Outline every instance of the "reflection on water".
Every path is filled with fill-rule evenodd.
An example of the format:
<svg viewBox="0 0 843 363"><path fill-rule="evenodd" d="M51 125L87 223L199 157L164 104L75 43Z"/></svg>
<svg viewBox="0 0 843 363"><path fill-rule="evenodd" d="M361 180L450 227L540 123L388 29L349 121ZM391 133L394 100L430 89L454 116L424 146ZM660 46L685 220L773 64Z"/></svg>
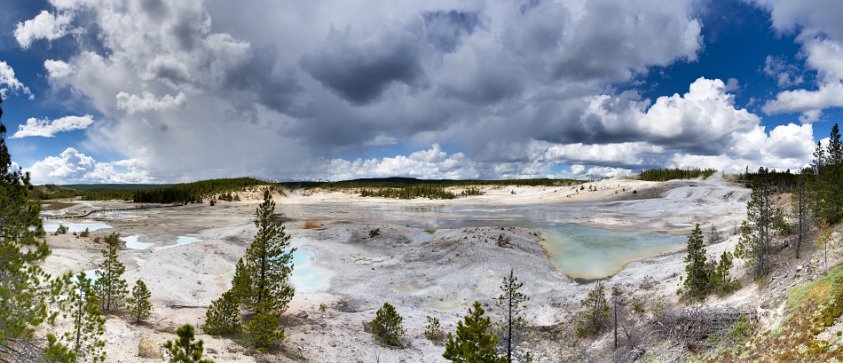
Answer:
<svg viewBox="0 0 843 363"><path fill-rule="evenodd" d="M133 236L121 237L119 238L125 242L127 248L131 249L140 250L144 250L149 248L155 244L151 242L143 242L139 241L140 235L131 235Z"/></svg>

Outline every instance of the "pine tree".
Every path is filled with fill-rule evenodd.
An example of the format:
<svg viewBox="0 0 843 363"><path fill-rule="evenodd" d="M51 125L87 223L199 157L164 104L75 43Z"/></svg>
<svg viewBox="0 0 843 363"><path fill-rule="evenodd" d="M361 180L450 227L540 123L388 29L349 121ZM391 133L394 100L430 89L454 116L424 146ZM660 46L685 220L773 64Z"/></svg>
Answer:
<svg viewBox="0 0 843 363"><path fill-rule="evenodd" d="M252 301L251 290L252 285L250 272L246 270L246 266L241 257L236 264L235 273L232 282L232 286L231 290L240 304L245 304Z"/></svg>
<svg viewBox="0 0 843 363"><path fill-rule="evenodd" d="M52 352L63 350L58 344L62 344L72 350L75 361L88 362L105 362L105 343L102 339L105 321L101 309L99 300L90 280L82 271L74 277L74 281L68 284L65 298L60 301L60 305L64 318L70 321L72 329L62 334L60 343L56 343L53 347Z"/></svg>
<svg viewBox="0 0 843 363"><path fill-rule="evenodd" d="M833 224L843 219L843 183L839 182L843 179L843 142L841 142L841 136L838 125L836 123L832 128L829 138L829 141L821 163L820 172L818 175L820 192L819 201L819 216L830 224Z"/></svg>
<svg viewBox="0 0 843 363"><path fill-rule="evenodd" d="M122 305L128 292L127 283L122 277L126 267L117 259L117 250L119 243L119 233L112 233L105 239L106 249L102 250L102 254L105 259L98 268L96 272L98 278L95 285L104 312L122 308Z"/></svg>
<svg viewBox="0 0 843 363"><path fill-rule="evenodd" d="M741 236L737 245L736 256L747 260L747 264L752 270L752 274L757 278L766 275L769 270L769 254L771 250L772 242L773 194L769 184L767 168L759 168L758 177L754 180L750 200L747 205L747 218L743 223L741 229Z"/></svg>
<svg viewBox="0 0 843 363"><path fill-rule="evenodd" d="M506 358L499 356L496 351L498 340L495 334L490 331L490 319L484 316L484 311L479 302L474 302L473 307L469 309L468 314L463 320L458 322L455 337L452 333L448 333L447 341L445 347L444 358L454 362L463 363L501 363L506 362Z"/></svg>
<svg viewBox="0 0 843 363"><path fill-rule="evenodd" d="M290 247L290 235L285 232L285 228L281 222L273 218L275 204L272 200L270 192L267 188L264 192L263 201L256 211L257 218L254 222L258 231L253 241L247 250L244 258L245 270L250 273L249 279L251 283L251 304L254 309L266 300L270 300L274 304L270 307L279 313L283 313L294 294L294 289L289 280L293 269L293 253L296 249Z"/></svg>
<svg viewBox="0 0 843 363"><path fill-rule="evenodd" d="M812 168L804 168L798 176L796 194L792 201L792 209L796 223L796 228L797 242L795 248L795 255L798 260L800 257L801 247L803 242L807 237L808 232L811 227L811 216L810 199L808 187L814 175Z"/></svg>
<svg viewBox="0 0 843 363"><path fill-rule="evenodd" d="M595 288L590 292L582 303L585 310L580 313L577 323L576 334L580 337L592 336L600 333L609 325L610 309L605 294L605 289L601 281L597 281Z"/></svg>
<svg viewBox="0 0 843 363"><path fill-rule="evenodd" d="M512 352L515 338L526 326L525 320L523 319L522 312L525 308L525 303L530 299L527 295L520 291L523 285L514 274L514 272L511 268L510 274L504 277L500 288L501 294L496 300L496 305L498 309L503 309L503 314L505 314L504 322L501 324L503 329L501 334L504 338L507 355L507 361L511 363L512 357Z"/></svg>
<svg viewBox="0 0 843 363"><path fill-rule="evenodd" d="M691 298L700 300L707 296L710 290L710 275L703 238L702 231L697 223L688 238L687 245L687 254L685 260L686 264L685 268L686 276L683 282L684 289L684 293Z"/></svg>
<svg viewBox="0 0 843 363"><path fill-rule="evenodd" d="M178 328L176 332L178 339L173 341L167 341L164 346L170 356L169 363L213 363L211 359L203 358L204 344L202 340L194 341L194 327L188 324Z"/></svg>
<svg viewBox="0 0 843 363"><path fill-rule="evenodd" d="M273 346L284 340L284 330L280 325L280 320L281 314L276 308L277 304L273 300L273 294L265 293L264 297L255 307L254 314L251 319L247 324L245 329L249 342L255 347L262 350Z"/></svg>
<svg viewBox="0 0 843 363"><path fill-rule="evenodd" d="M371 326L372 334L375 340L387 345L394 346L401 346L400 338L403 336L404 332L402 324L403 319L392 305L388 303L384 303L384 305L377 311L375 319L372 321Z"/></svg>
<svg viewBox="0 0 843 363"><path fill-rule="evenodd" d="M241 320L239 306L239 301L237 296L233 289L223 294L220 298L214 300L209 308L206 312L206 319L203 329L207 334L216 335L232 335L240 332L241 328Z"/></svg>
<svg viewBox="0 0 843 363"><path fill-rule="evenodd" d="M6 354L15 355L6 348L7 339L27 339L32 336L33 328L48 319L47 303L55 289L46 288L51 282L50 277L38 266L50 253L49 247L41 236L44 234L40 217L40 204L34 199L35 195L29 182L29 174L23 174L18 170L12 170L12 163L5 140L6 127L0 122L0 273L0 331L0 356ZM0 118L3 112L0 107Z"/></svg>
<svg viewBox="0 0 843 363"><path fill-rule="evenodd" d="M724 251L718 260L712 259L709 266L710 284L712 292L720 294L727 294L740 288L740 283L734 280L730 277L729 272L733 265L733 255L727 251Z"/></svg>
<svg viewBox="0 0 843 363"><path fill-rule="evenodd" d="M136 323L140 323L151 315L151 310L152 306L150 302L151 294L146 285L142 280L138 280L136 283L131 295L127 302L128 311L132 318L134 318Z"/></svg>

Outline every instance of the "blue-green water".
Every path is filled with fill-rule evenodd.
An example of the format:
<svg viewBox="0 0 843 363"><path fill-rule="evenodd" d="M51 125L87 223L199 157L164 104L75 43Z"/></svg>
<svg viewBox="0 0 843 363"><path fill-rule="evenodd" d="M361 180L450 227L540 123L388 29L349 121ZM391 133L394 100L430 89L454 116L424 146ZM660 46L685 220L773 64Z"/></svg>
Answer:
<svg viewBox="0 0 843 363"><path fill-rule="evenodd" d="M665 233L624 231L593 227L574 224L564 224L543 230L543 246L547 251L552 262L557 268L571 277L585 279L596 279L614 275L629 263L666 252L678 250L685 246L685 237L670 235Z"/></svg>

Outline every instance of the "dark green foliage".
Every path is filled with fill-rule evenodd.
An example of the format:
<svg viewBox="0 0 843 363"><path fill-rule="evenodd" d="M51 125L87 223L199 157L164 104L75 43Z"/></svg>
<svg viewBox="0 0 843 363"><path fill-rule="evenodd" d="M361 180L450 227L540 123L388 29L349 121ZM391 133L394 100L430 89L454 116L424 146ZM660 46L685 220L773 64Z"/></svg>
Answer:
<svg viewBox="0 0 843 363"><path fill-rule="evenodd" d="M506 358L499 356L496 351L498 340L496 336L490 329L490 319L484 316L484 311L479 302L474 302L473 307L469 309L468 314L463 320L458 322L456 330L456 334L448 333L447 341L445 347L444 358L454 362L463 363L502 363L507 361Z"/></svg>
<svg viewBox="0 0 843 363"><path fill-rule="evenodd" d="M124 300L128 292L128 286L122 276L125 271L125 266L121 263L117 257L117 249L120 242L118 233L113 233L105 238L106 249L102 250L102 254L105 259L100 265L96 272L98 278L94 285L99 297L102 309L105 311L117 310L123 307Z"/></svg>
<svg viewBox="0 0 843 363"><path fill-rule="evenodd" d="M688 237L687 246L687 255L685 259L686 265L685 269L686 273L684 280L684 291L687 296L696 299L702 299L710 292L710 272L708 267L705 247L702 232L698 223Z"/></svg>
<svg viewBox="0 0 843 363"><path fill-rule="evenodd" d="M408 186L393 188L369 189L361 189L359 194L363 197L378 197L385 198L408 199L420 198L437 199L452 199L457 198L455 194L444 189L444 187L429 185L410 185Z"/></svg>
<svg viewBox="0 0 843 363"><path fill-rule="evenodd" d="M483 191L478 188L473 186L469 186L460 193L460 196L477 196L485 194Z"/></svg>
<svg viewBox="0 0 843 363"><path fill-rule="evenodd" d="M8 338L29 338L34 327L48 319L47 302L54 290L47 288L51 278L38 266L50 253L50 249L41 236L44 234L40 217L40 204L35 198L28 176L23 174L18 170L11 170L11 160L5 140L5 126L0 122L0 350Z"/></svg>
<svg viewBox="0 0 843 363"><path fill-rule="evenodd" d="M811 201L815 200L810 186L814 183L814 169L810 168L804 168L799 175L797 187L795 194L792 199L792 208L793 217L796 221L795 226L795 231L797 238L795 249L795 255L797 259L800 258L800 254L802 245L812 227L813 217L811 205Z"/></svg>
<svg viewBox="0 0 843 363"><path fill-rule="evenodd" d="M400 340L404 333L402 325L403 320L394 307L390 303L386 303L377 311L375 319L372 322L371 328L373 337L377 341L390 346L401 346Z"/></svg>
<svg viewBox="0 0 843 363"><path fill-rule="evenodd" d="M507 354L507 359L511 361L512 350L516 344L516 341L526 327L526 323L522 315L522 311L526 309L525 304L530 298L521 291L523 285L514 274L514 272L511 268L510 274L504 277L500 286L501 294L496 300L496 306L504 317L503 321L499 325L501 334Z"/></svg>
<svg viewBox="0 0 843 363"><path fill-rule="evenodd" d="M740 284L729 277L729 271L733 264L730 252L724 251L719 260L715 258L707 261L706 250L703 241L702 232L698 223L688 238L685 272L686 271L681 292L686 296L694 300L702 300L711 293L726 294L740 288Z"/></svg>
<svg viewBox="0 0 843 363"><path fill-rule="evenodd" d="M62 235L67 233L69 229L68 228L68 227L62 224L59 224L59 225L54 233L54 235Z"/></svg>
<svg viewBox="0 0 843 363"><path fill-rule="evenodd" d="M233 289L223 294L220 298L214 300L209 308L206 312L206 319L203 329L207 334L216 335L231 335L239 333L241 329L241 319L239 307L239 299Z"/></svg>
<svg viewBox="0 0 843 363"><path fill-rule="evenodd" d="M44 350L43 357L46 362L55 363L77 363L77 357L74 351L59 341L57 337L51 333L47 333L47 345Z"/></svg>
<svg viewBox="0 0 843 363"><path fill-rule="evenodd" d="M595 288L590 292L582 303L584 309L579 315L577 322L576 334L580 337L587 337L596 335L604 331L610 325L610 309L605 294L605 289L601 281L597 281Z"/></svg>
<svg viewBox="0 0 843 363"><path fill-rule="evenodd" d="M792 225L788 223L788 222L784 214L780 208L776 208L771 222L773 230L780 236L788 236L794 233L794 229Z"/></svg>
<svg viewBox="0 0 843 363"><path fill-rule="evenodd" d="M269 190L264 190L264 200L255 212L257 217L254 222L257 228L257 233L253 241L247 250L243 260L244 270L248 272L251 285L251 306L257 306L270 294L273 305L271 310L276 310L279 314L285 311L294 294L294 288L289 281L293 268L292 262L295 249L290 246L290 235L286 233L284 225L273 217L275 205L271 198Z"/></svg>
<svg viewBox="0 0 843 363"><path fill-rule="evenodd" d="M232 282L232 287L231 291L238 302L238 304L248 304L251 300L251 291L252 285L250 272L246 270L246 266L241 257L236 264L235 273Z"/></svg>
<svg viewBox="0 0 843 363"><path fill-rule="evenodd" d="M640 180L651 181L666 181L676 179L692 179L701 177L706 179L716 173L716 169L698 169L648 169L641 172L638 177Z"/></svg>
<svg viewBox="0 0 843 363"><path fill-rule="evenodd" d="M737 290L741 287L740 283L730 277L729 272L733 265L733 258L732 254L725 250L718 261L713 259L709 262L710 287L712 292L721 295L727 294Z"/></svg>
<svg viewBox="0 0 843 363"><path fill-rule="evenodd" d="M843 174L843 142L841 142L841 136L838 125L836 123L832 128L827 146L823 149L819 143L817 147L814 164L816 178L814 187L816 195L815 215L831 224L837 223L843 219Z"/></svg>
<svg viewBox="0 0 843 363"><path fill-rule="evenodd" d="M151 294L146 285L142 280L138 280L136 283L131 295L127 301L127 310L130 315L138 324L150 316L152 307L150 302Z"/></svg>
<svg viewBox="0 0 843 363"><path fill-rule="evenodd" d="M190 325L183 325L177 329L176 333L178 337L175 341L167 341L164 346L170 356L169 363L213 363L213 361L203 357L203 353L204 349L202 340L194 341L194 328Z"/></svg>
<svg viewBox="0 0 843 363"><path fill-rule="evenodd" d="M105 358L105 343L102 339L105 321L100 306L100 302L92 284L85 274L81 272L74 277L74 281L67 286L64 299L59 302L63 317L69 321L71 329L61 335L60 344L70 348L78 361L91 362L103 362ZM56 352L63 351L61 347L55 345L52 349Z"/></svg>
<svg viewBox="0 0 843 363"><path fill-rule="evenodd" d="M274 346L282 341L285 337L284 330L280 325L281 312L276 308L280 305L274 301L275 298L273 294L266 292L263 299L259 301L255 307L254 314L246 325L245 330L250 344L255 347L262 350Z"/></svg>
<svg viewBox="0 0 843 363"><path fill-rule="evenodd" d="M741 236L736 251L736 256L747 260L748 267L750 267L753 275L757 278L766 275L769 270L769 255L772 249L772 222L774 214L773 205L773 192L768 180L765 176L769 172L764 168L759 168L759 177L754 181L750 200L747 205L747 218L741 226Z"/></svg>
<svg viewBox="0 0 843 363"><path fill-rule="evenodd" d="M445 337L441 327L439 319L431 316L426 317L427 322L424 333L424 335L427 339L436 344L441 344Z"/></svg>
<svg viewBox="0 0 843 363"><path fill-rule="evenodd" d="M761 178L774 192L785 192L794 189L798 182L798 178L797 174L793 174L790 170L781 171L771 170L766 170L763 174L758 172L750 173L746 173L738 175L738 179L746 185L746 187L750 188L757 183L761 182Z"/></svg>
<svg viewBox="0 0 843 363"><path fill-rule="evenodd" d="M180 184L166 187L149 190L137 190L133 194L132 200L137 203L198 203L205 197L220 193L226 193L230 196L230 191L271 184L271 183L261 180L252 178L232 178L228 179L213 179L184 184Z"/></svg>

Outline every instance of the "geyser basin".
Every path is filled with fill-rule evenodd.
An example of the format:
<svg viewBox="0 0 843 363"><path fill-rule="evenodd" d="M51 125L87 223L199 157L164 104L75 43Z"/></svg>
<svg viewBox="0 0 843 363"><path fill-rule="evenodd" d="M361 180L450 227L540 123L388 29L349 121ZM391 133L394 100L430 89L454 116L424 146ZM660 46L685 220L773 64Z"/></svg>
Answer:
<svg viewBox="0 0 843 363"><path fill-rule="evenodd" d="M686 238L682 236L675 236L664 233L614 230L573 224L564 224L551 228L543 229L543 236L542 245L548 253L551 261L557 268L568 276L577 279L590 280L608 277L620 271L629 263L667 252L672 252L680 250L684 247Z"/></svg>
<svg viewBox="0 0 843 363"><path fill-rule="evenodd" d="M90 232L96 231L96 230L112 228L112 226L102 222L84 221L86 222L70 222L57 220L56 222L44 223L43 228L45 232L50 233L55 233L60 225L63 225L68 228L68 233L77 233L85 231L86 229Z"/></svg>

